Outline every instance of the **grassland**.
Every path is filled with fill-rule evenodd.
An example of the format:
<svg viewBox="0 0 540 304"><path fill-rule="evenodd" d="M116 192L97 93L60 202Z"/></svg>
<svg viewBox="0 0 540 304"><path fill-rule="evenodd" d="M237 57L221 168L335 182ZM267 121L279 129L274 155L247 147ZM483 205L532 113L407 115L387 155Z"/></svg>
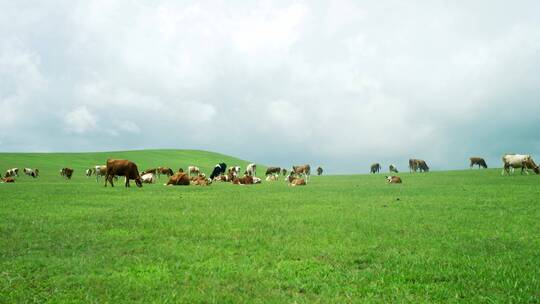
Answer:
<svg viewBox="0 0 540 304"><path fill-rule="evenodd" d="M197 151L136 151L130 152L75 154L0 154L0 170L12 167L39 167L42 175L38 180L23 176L14 184L0 184L0 302L115 302L259 303L438 302L539 303L540 296L540 176L520 176L502 177L497 169L436 172L425 174L401 174L404 185L386 185L383 175L322 176L313 178L307 187L291 188L280 182L245 187L222 183L206 187L164 187L161 183L140 188L107 187L83 176L83 169L103 162L108 157L133 159L141 168L162 165L174 168L195 164L207 171L218 161L245 166L246 162L221 155ZM66 165L76 169L74 179L68 182L58 175L58 170Z"/></svg>

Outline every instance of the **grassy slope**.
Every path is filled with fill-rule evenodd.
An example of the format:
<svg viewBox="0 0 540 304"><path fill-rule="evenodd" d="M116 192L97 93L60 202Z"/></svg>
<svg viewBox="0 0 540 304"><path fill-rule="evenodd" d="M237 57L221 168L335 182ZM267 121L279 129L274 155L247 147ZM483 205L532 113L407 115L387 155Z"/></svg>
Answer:
<svg viewBox="0 0 540 304"><path fill-rule="evenodd" d="M57 177L57 166L70 165L81 169L108 156L75 154L33 156L0 154L0 168L15 166L37 166L48 172L39 180L20 178L18 183L0 187L0 302L43 301L110 301L261 302L437 302L536 302L540 301L540 239L539 176L501 177L498 170L438 172L412 175L402 174L404 185L386 185L382 175L332 176L314 177L306 188L289 188L282 182L245 187L228 184L216 184L209 187L165 187L161 185L145 185L142 189L108 188L82 177L82 171L70 182ZM147 166L166 165L174 167L186 166L188 159L207 169L222 158L190 151L184 159L176 151L118 153Z"/></svg>

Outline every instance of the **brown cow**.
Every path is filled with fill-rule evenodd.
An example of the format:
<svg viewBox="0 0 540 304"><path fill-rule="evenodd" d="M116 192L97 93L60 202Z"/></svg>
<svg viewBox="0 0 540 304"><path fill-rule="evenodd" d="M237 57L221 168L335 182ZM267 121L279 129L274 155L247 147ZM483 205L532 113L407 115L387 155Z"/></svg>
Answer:
<svg viewBox="0 0 540 304"><path fill-rule="evenodd" d="M172 169L167 167L159 167L158 170L158 178L159 178L161 174L166 175L169 177L173 175L174 173Z"/></svg>
<svg viewBox="0 0 540 304"><path fill-rule="evenodd" d="M295 175L291 174L288 177L287 181L289 186L304 186L306 185L306 181L304 179L296 177Z"/></svg>
<svg viewBox="0 0 540 304"><path fill-rule="evenodd" d="M402 182L402 181L400 177L398 176L386 176L387 182L391 184L403 183Z"/></svg>
<svg viewBox="0 0 540 304"><path fill-rule="evenodd" d="M429 168L427 164L424 160L418 159L409 159L409 167L411 172L417 172L418 170L421 172L429 172Z"/></svg>
<svg viewBox="0 0 540 304"><path fill-rule="evenodd" d="M232 181L233 184L238 184L245 185L254 184L253 177L246 174L242 177L241 178L235 177L234 178Z"/></svg>
<svg viewBox="0 0 540 304"><path fill-rule="evenodd" d="M137 165L129 160L120 160L108 159L106 164L107 170L105 181L105 187L107 186L107 182L111 183L111 187L114 187L113 180L114 176L125 176L125 187L130 187L129 180L133 179L138 187L142 187L142 181L138 171Z"/></svg>
<svg viewBox="0 0 540 304"><path fill-rule="evenodd" d="M169 186L174 185L190 185L190 180L187 174L183 172L177 172L177 173L170 177L168 181L165 185Z"/></svg>
<svg viewBox="0 0 540 304"><path fill-rule="evenodd" d="M72 168L68 168L66 167L67 168L62 168L60 171L60 175L63 176L68 179L71 179L72 176L74 171Z"/></svg>
<svg viewBox="0 0 540 304"><path fill-rule="evenodd" d="M320 165L317 169L317 175L319 176L323 174L323 169Z"/></svg>
<svg viewBox="0 0 540 304"><path fill-rule="evenodd" d="M157 168L150 168L148 169L147 169L141 172L141 175L143 175L147 173L152 173L157 176L158 174L159 169Z"/></svg>
<svg viewBox="0 0 540 304"><path fill-rule="evenodd" d="M192 178L191 184L194 185L206 186L210 185L212 181L208 178L207 178L205 174L199 174L198 176L193 179Z"/></svg>
<svg viewBox="0 0 540 304"><path fill-rule="evenodd" d="M309 181L310 171L310 165L308 164L304 164L306 165L301 165L293 166L291 172L291 174L301 176L299 175L304 175L307 181L308 179Z"/></svg>
<svg viewBox="0 0 540 304"><path fill-rule="evenodd" d="M8 177L0 179L1 181L1 183L14 183L15 181L16 180L12 177Z"/></svg>
<svg viewBox="0 0 540 304"><path fill-rule="evenodd" d="M472 169L474 165L478 165L479 170L482 167L486 169L488 167L484 159L479 157L471 157L470 160L470 168Z"/></svg>

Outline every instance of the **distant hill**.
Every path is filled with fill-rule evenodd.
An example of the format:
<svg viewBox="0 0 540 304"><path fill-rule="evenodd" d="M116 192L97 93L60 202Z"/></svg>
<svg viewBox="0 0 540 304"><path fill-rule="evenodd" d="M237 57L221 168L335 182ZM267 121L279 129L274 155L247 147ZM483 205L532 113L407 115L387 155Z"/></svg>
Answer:
<svg viewBox="0 0 540 304"><path fill-rule="evenodd" d="M136 163L140 171L147 168L161 166L170 167L176 172L180 167L185 169L190 165L195 165L208 174L218 162L225 162L227 166L238 165L244 170L251 161L244 160L230 156L207 151L195 150L166 150L147 150L125 151L98 152L78 153L0 153L0 169L3 175L6 169L14 167L22 168L26 167L35 168L39 168L42 176L57 175L60 169L64 167L70 167L75 169L75 176L83 175L85 170L93 166L100 164L105 164L107 158L128 159ZM267 166L257 164L258 175L263 175Z"/></svg>

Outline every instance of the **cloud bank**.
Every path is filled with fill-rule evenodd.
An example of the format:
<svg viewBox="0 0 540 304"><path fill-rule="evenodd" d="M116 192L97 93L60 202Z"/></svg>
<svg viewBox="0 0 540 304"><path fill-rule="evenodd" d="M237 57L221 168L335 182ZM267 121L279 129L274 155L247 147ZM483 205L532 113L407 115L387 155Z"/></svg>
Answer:
<svg viewBox="0 0 540 304"><path fill-rule="evenodd" d="M424 158L436 169L465 168L469 155L485 156L491 166L499 166L501 154L507 152L531 153L540 157L540 142L537 132L540 126L540 19L536 17L540 7L539 1L472 1L454 4L443 1L309 1L222 2L218 1L111 1L56 1L39 4L22 1L2 1L0 5L0 108L3 126L0 130L0 151L89 151L152 148L187 148L212 150L271 165L287 166L305 162L325 167L327 172L340 173L366 172L371 162L394 163L403 169L409 157Z"/></svg>

